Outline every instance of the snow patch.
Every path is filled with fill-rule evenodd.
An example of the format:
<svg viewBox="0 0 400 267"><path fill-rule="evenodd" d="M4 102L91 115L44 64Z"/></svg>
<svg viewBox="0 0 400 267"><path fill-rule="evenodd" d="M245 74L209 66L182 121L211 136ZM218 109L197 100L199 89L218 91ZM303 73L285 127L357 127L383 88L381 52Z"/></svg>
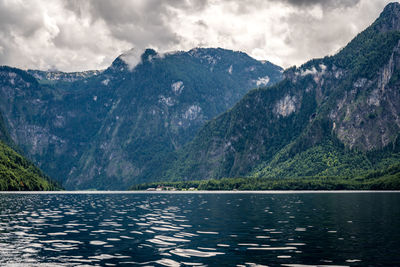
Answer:
<svg viewBox="0 0 400 267"><path fill-rule="evenodd" d="M228 73L231 74L232 74L233 67L231 64L228 70Z"/></svg>
<svg viewBox="0 0 400 267"><path fill-rule="evenodd" d="M106 86L108 86L108 85L110 81L109 79L106 79L101 82L101 83Z"/></svg>
<svg viewBox="0 0 400 267"><path fill-rule="evenodd" d="M259 77L256 81L256 85L259 86L265 86L269 83L270 79L268 76L263 76L265 77Z"/></svg>
<svg viewBox="0 0 400 267"><path fill-rule="evenodd" d="M182 81L178 81L176 82L172 84L171 83L171 88L173 92L177 95L181 94L181 93L184 88L183 82Z"/></svg>

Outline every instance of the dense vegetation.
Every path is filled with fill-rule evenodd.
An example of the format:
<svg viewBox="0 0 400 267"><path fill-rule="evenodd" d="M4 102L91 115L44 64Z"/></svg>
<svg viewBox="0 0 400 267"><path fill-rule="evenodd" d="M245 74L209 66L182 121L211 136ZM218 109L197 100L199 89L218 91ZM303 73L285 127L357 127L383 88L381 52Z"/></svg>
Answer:
<svg viewBox="0 0 400 267"><path fill-rule="evenodd" d="M26 159L8 146L2 141L0 141L0 191L31 191L35 190L39 191L46 190L60 190L61 188L58 184L52 181L47 177L36 167Z"/></svg>
<svg viewBox="0 0 400 267"><path fill-rule="evenodd" d="M265 166L262 164L247 177L197 180L158 182L141 184L132 186L130 190L143 190L160 187L178 190L400 190L400 139L391 146L381 150L367 152L348 149L336 139L327 137L319 144L292 156L288 154L292 147L291 145L279 152L277 156Z"/></svg>
<svg viewBox="0 0 400 267"><path fill-rule="evenodd" d="M153 188L161 188L169 190L248 190L400 190L400 163L377 171L370 171L361 176L350 177L332 176L319 176L315 177L311 176L306 177L273 179L249 177L241 178L228 178L204 180L181 181L171 182L158 182L135 185L130 188L130 190L145 190Z"/></svg>

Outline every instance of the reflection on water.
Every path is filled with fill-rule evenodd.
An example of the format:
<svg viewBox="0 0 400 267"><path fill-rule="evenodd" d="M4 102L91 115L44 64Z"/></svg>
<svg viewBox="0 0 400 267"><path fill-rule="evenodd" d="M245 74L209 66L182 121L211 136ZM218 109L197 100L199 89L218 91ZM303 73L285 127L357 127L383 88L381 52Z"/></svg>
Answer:
<svg viewBox="0 0 400 267"><path fill-rule="evenodd" d="M46 266L50 265L73 266L114 266L118 265L169 266L260 266L270 265L293 266L333 265L337 266L394 265L400 262L400 193L342 193L316 194L234 194L91 194L0 194L0 265Z"/></svg>

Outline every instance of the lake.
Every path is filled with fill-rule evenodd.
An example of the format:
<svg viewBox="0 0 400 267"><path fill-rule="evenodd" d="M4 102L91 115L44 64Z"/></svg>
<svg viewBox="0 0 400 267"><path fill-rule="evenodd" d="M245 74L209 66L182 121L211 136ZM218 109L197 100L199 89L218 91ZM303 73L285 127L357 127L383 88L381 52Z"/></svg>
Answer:
<svg viewBox="0 0 400 267"><path fill-rule="evenodd" d="M396 192L237 192L156 193L118 192L113 193L64 192L60 193L0 193L0 265L27 266L186 266L311 266L319 265L354 266L387 266L400 264L400 193Z"/></svg>

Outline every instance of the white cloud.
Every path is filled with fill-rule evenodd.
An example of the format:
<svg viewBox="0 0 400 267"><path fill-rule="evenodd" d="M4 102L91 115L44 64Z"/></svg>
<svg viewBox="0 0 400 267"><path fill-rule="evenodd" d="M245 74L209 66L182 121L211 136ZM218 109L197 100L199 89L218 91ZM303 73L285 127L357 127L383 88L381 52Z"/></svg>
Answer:
<svg viewBox="0 0 400 267"><path fill-rule="evenodd" d="M55 68L66 71L106 68L121 53L134 47L137 52L151 46L161 53L173 50L189 50L194 47L220 47L243 51L258 59L266 59L284 67L301 64L309 59L335 53L363 29L372 23L389 1L385 0L206 0L199 1L190 0L143 0L139 1L109 0L70 1L64 0L26 0L12 1L0 0L0 65L9 65L24 68L48 69ZM137 59L133 57L126 60L134 65Z"/></svg>
<svg viewBox="0 0 400 267"><path fill-rule="evenodd" d="M124 52L120 57L126 64L128 64L130 70L133 70L137 65L141 63L141 56L145 50L132 48L128 51Z"/></svg>
<svg viewBox="0 0 400 267"><path fill-rule="evenodd" d="M314 66L310 69L302 70L301 71L300 75L302 76L311 75L309 74L314 75L318 73L315 67Z"/></svg>

